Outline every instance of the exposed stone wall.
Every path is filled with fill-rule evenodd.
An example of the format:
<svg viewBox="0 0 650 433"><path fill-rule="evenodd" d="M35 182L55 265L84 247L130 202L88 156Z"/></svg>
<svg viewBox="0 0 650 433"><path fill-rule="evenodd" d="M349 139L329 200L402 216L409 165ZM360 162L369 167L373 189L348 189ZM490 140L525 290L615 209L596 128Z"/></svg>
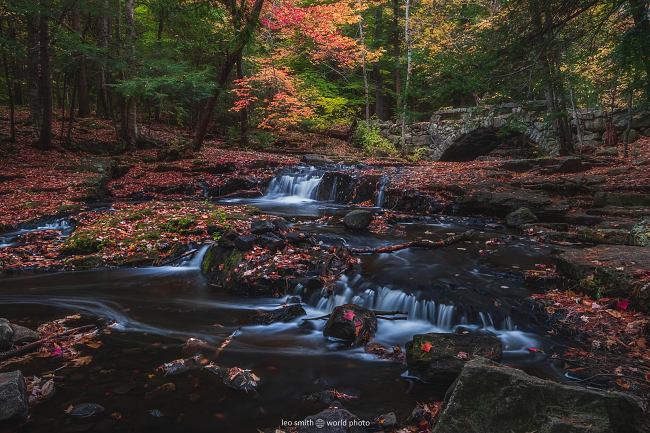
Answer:
<svg viewBox="0 0 650 433"><path fill-rule="evenodd" d="M495 129L522 132L545 154L556 155L558 151L558 141L551 124L546 118L546 107L542 101L532 101L523 105L512 103L493 106L458 108L437 111L432 116L430 121L415 123L407 126L404 147L408 150L425 147L429 149L431 159L436 160L440 159L446 150L462 138L480 129ZM607 119L607 113L601 110L582 109L570 114L577 145L582 147L582 151L589 153L603 145ZM643 135L650 135L650 112L638 112L633 115L630 138L631 142ZM382 135L397 145L400 145L401 126L389 121L380 121L379 125ZM619 140L623 140L628 121L627 111L619 111L610 115L619 136ZM576 117L581 128L576 128Z"/></svg>

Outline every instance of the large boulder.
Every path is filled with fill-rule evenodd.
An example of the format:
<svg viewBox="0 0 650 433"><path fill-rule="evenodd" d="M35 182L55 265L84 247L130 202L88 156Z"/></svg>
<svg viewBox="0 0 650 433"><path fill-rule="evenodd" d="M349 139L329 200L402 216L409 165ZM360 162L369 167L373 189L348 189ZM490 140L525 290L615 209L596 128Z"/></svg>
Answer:
<svg viewBox="0 0 650 433"><path fill-rule="evenodd" d="M14 330L11 325L11 324L8 320L4 318L0 318L0 349L8 348L13 344L13 340Z"/></svg>
<svg viewBox="0 0 650 433"><path fill-rule="evenodd" d="M377 319L375 314L371 311L354 304L345 304L334 309L324 327L323 334L327 337L345 341L357 346L366 344L374 335L377 330Z"/></svg>
<svg viewBox="0 0 650 433"><path fill-rule="evenodd" d="M0 421L15 418L25 418L28 414L28 400L25 380L21 371L11 371L13 372L0 373Z"/></svg>
<svg viewBox="0 0 650 433"><path fill-rule="evenodd" d="M489 335L440 333L430 333L426 334L414 335L412 340L406 344L406 358L409 372L427 381L442 383L452 383L460 373L467 362L476 357L484 357L497 361L501 359L502 353L501 341L496 337Z"/></svg>
<svg viewBox="0 0 650 433"><path fill-rule="evenodd" d="M363 230L367 228L372 221L373 216L372 212L365 210L355 210L350 212L343 218L343 223L347 229L354 230Z"/></svg>
<svg viewBox="0 0 650 433"><path fill-rule="evenodd" d="M36 341L40 339L40 335L36 332L30 329L20 325L11 324L12 329L13 327L14 333L12 339L14 345L20 345Z"/></svg>
<svg viewBox="0 0 650 433"><path fill-rule="evenodd" d="M529 224L537 222L538 220L537 216L529 209L525 207L522 207L510 213L506 217L506 222L508 226L513 227L519 227L525 224Z"/></svg>
<svg viewBox="0 0 650 433"><path fill-rule="evenodd" d="M520 433L646 433L650 431L649 419L644 413L640 402L629 395L561 384L533 377L520 370L503 366L480 358L466 363L454 388L448 394L446 404L432 433L493 433L497 432Z"/></svg>

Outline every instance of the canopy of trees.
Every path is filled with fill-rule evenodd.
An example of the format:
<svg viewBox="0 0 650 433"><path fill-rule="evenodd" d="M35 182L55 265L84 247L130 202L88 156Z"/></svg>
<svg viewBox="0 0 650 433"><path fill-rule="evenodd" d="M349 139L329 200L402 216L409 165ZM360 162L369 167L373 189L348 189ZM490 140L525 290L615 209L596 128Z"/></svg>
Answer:
<svg viewBox="0 0 650 433"><path fill-rule="evenodd" d="M139 125L152 120L168 122L190 130L197 148L208 134L217 134L247 142L250 129L302 128L320 131L351 124L355 118L391 119L403 123L426 119L432 111L442 107L544 99L565 151L572 150L567 111L570 107L597 107L608 110L646 104L650 98L650 25L647 0L388 0L358 1L324 0L38 0L1 0L0 5L1 102L12 108L27 104L39 148L52 146L54 114L59 113L70 122L93 113L114 121L116 134L126 146L136 147L141 140Z"/></svg>

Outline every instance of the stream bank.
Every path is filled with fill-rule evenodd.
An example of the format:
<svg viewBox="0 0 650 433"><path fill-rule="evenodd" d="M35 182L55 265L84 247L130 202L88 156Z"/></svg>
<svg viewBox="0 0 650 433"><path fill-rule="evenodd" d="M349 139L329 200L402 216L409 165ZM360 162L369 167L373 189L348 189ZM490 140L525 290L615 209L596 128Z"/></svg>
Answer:
<svg viewBox="0 0 650 433"><path fill-rule="evenodd" d="M89 365L67 366L55 374L59 383L53 399L35 407L24 431L44 431L54 423L62 432L82 428L105 431L153 428L171 431L218 429L241 431L280 425L282 420L302 420L330 405L325 415L344 407L365 421L394 412L401 426L418 425L412 413L418 402L428 402L425 419L444 398L448 386L422 383L405 370L394 347L404 347L416 334L481 335L496 338L503 350L502 362L551 380L592 384L590 368L569 366L572 345L596 355L615 350L622 370L600 385L644 395L643 374L628 382L634 368L643 373L645 351L631 364L624 354L645 338L643 329L623 346L592 346L601 336L582 328L579 336L548 333L569 323L557 315L559 326L548 326L548 314L561 314L562 299L529 300L530 294L560 285L551 251L560 248L590 263L603 259L584 256L596 248L584 230L607 235L612 263L622 248L639 248L638 221L645 214L642 193L611 193L599 161L563 159L416 166L408 167L338 164L327 161L293 168L292 164L265 166L259 179L249 172L242 177L222 160L212 170L222 189L206 188L202 172L184 168L185 161L155 173L183 173L182 177L148 176L143 183L165 182L165 189L156 189L157 201L124 201L123 191L142 191L139 175L129 172L107 184L111 204L50 226L23 227L23 232L5 235L2 260L16 260L15 275L3 277L3 316L31 328L77 311L100 328L102 348L84 347L80 355L93 357ZM262 379L253 396L220 388L219 411L208 422L204 413L214 413L213 388L224 386L200 369L178 379L153 374L158 366L182 356L189 337L203 341L212 349L230 340L218 361L226 366L250 369ZM405 311L405 321L379 321L373 346L352 348L324 338L322 321L259 319L299 301L308 318L324 315L352 303L368 310ZM633 296L636 286L617 286L615 293L587 270L573 280L592 282L607 301L579 299L585 317L598 313L613 320L608 326L646 320L631 310L644 308L645 297ZM389 253L349 254L350 250L375 249L420 239L441 239L472 229L474 236L441 249L409 248ZM87 403L100 404L107 415L91 417L80 423L63 414L67 407ZM370 212L372 221L367 230L352 230L344 225L344 216L354 209ZM621 183L635 177L640 192L644 165L631 165L611 178ZM58 364L48 351L45 364L29 362L21 368L26 376L39 375ZM459 349L444 356L465 362L473 358L471 351ZM618 273L644 264L632 259L612 265ZM75 272L31 274L43 262L42 270L95 269ZM336 398L305 398L334 389ZM425 344L411 349L434 355ZM628 284L640 284L634 270ZM546 180L543 189L536 183L543 176ZM21 266L27 256L34 262ZM137 193L132 199L150 198Z"/></svg>

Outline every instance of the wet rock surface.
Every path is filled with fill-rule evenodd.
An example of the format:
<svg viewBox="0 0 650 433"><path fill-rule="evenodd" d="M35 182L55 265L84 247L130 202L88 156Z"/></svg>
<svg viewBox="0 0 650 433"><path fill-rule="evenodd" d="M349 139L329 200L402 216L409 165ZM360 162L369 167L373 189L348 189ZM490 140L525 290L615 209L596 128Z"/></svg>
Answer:
<svg viewBox="0 0 650 433"><path fill-rule="evenodd" d="M253 318L256 323L267 325L278 322L289 322L307 314L304 308L299 304L292 304L270 311L261 312Z"/></svg>
<svg viewBox="0 0 650 433"><path fill-rule="evenodd" d="M367 229L371 222L372 222L373 216L372 212L364 210L354 210L344 216L343 223L347 229L354 230L362 230Z"/></svg>
<svg viewBox="0 0 650 433"><path fill-rule="evenodd" d="M445 406L432 433L503 432L556 432L579 433L587 432L602 433L638 433L650 431L650 424L638 400L628 395L556 383L531 376L520 370L500 365L478 358L467 363L454 386L449 392Z"/></svg>
<svg viewBox="0 0 650 433"><path fill-rule="evenodd" d="M412 341L406 344L406 359L410 374L411 373L426 381L435 382L452 382L463 369L465 364L476 357L483 357L498 361L502 358L502 347L501 342L497 337L488 335L441 333L430 333L426 334L414 335Z"/></svg>
<svg viewBox="0 0 650 433"><path fill-rule="evenodd" d="M377 330L377 317L373 312L357 305L353 304L347 304L335 308L330 315L323 330L323 334L328 337L344 341L356 346L365 344L373 337Z"/></svg>
<svg viewBox="0 0 650 433"><path fill-rule="evenodd" d="M25 418L28 414L28 401L25 380L21 371L13 371L12 372L0 373L0 421L7 420L14 418Z"/></svg>

